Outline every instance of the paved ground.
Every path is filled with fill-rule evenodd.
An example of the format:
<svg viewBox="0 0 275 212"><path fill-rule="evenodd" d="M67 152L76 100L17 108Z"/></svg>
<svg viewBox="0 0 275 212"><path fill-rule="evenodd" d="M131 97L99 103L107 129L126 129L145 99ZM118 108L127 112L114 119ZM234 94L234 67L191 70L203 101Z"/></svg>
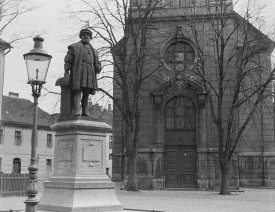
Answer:
<svg viewBox="0 0 275 212"><path fill-rule="evenodd" d="M275 212L275 189L242 189L244 192L235 192L228 196L220 196L217 192L207 191L169 191L165 190L159 191L151 191L129 192L121 190L115 190L118 198L126 209L133 212L132 208L137 210L135 211L149 211L174 212L241 212ZM23 202L27 197L2 197L0 200L0 211L7 211L10 209L23 211L25 207Z"/></svg>

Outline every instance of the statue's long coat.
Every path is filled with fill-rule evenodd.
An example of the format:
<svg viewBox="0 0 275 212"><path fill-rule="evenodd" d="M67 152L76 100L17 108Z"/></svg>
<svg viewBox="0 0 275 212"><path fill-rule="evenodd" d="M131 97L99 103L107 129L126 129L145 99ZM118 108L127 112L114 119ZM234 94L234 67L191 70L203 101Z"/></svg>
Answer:
<svg viewBox="0 0 275 212"><path fill-rule="evenodd" d="M64 60L65 62L64 67L65 71L70 71L72 87L72 90L78 90L80 89L82 65L84 48L82 43L83 42L79 41L68 46L68 50L67 55L66 55ZM93 50L94 62L93 71L96 72L92 75L96 78L96 74L98 74L101 70L101 65L98 59L98 55L95 49L89 44L92 50ZM88 85L88 88L90 88L93 95L98 86L97 85L97 79L93 79L94 83L92 85Z"/></svg>

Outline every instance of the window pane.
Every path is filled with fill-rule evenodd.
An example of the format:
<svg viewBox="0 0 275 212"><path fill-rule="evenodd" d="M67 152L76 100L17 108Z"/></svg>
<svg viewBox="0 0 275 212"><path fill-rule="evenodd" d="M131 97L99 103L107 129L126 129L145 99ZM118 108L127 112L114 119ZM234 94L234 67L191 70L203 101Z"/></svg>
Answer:
<svg viewBox="0 0 275 212"><path fill-rule="evenodd" d="M176 107L176 112L175 116L178 117L184 117L184 109L186 108L182 107Z"/></svg>
<svg viewBox="0 0 275 212"><path fill-rule="evenodd" d="M21 131L15 131L15 145L21 145Z"/></svg>
<svg viewBox="0 0 275 212"><path fill-rule="evenodd" d="M186 111L186 117L185 128L188 129L194 129L196 128L195 123L196 125L195 120L195 110L192 108L187 108Z"/></svg>
<svg viewBox="0 0 275 212"><path fill-rule="evenodd" d="M184 128L184 118L183 117L180 117L176 118L176 127L177 129L181 129Z"/></svg>
<svg viewBox="0 0 275 212"><path fill-rule="evenodd" d="M175 117L174 116L174 109L172 108L167 108L166 111L166 117L171 118Z"/></svg>
<svg viewBox="0 0 275 212"><path fill-rule="evenodd" d="M47 134L47 147L50 147L51 149L52 145L52 134Z"/></svg>
<svg viewBox="0 0 275 212"><path fill-rule="evenodd" d="M46 167L47 171L51 171L52 169L52 159L46 159Z"/></svg>
<svg viewBox="0 0 275 212"><path fill-rule="evenodd" d="M174 118L166 118L166 128L169 129L173 129L174 127Z"/></svg>
<svg viewBox="0 0 275 212"><path fill-rule="evenodd" d="M20 158L15 158L13 161L13 173L21 173L21 162Z"/></svg>
<svg viewBox="0 0 275 212"><path fill-rule="evenodd" d="M4 143L3 142L3 129L0 129L0 144Z"/></svg>

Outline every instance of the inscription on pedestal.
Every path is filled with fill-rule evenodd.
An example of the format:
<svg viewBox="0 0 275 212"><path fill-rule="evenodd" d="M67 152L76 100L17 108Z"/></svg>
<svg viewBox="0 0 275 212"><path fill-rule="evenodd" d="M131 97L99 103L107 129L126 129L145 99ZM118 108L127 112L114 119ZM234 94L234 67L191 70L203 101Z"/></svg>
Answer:
<svg viewBox="0 0 275 212"><path fill-rule="evenodd" d="M102 169L103 165L103 142L102 140L86 139L82 139L82 168L87 169Z"/></svg>
<svg viewBox="0 0 275 212"><path fill-rule="evenodd" d="M58 140L57 143L57 168L60 169L73 169L74 167L73 160L72 162L73 152L73 140Z"/></svg>

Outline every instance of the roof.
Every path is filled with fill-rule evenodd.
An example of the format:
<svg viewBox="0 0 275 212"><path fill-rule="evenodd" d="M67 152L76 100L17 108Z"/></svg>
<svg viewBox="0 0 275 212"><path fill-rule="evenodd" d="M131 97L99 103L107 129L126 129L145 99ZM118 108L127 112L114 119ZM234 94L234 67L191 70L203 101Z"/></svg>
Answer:
<svg viewBox="0 0 275 212"><path fill-rule="evenodd" d="M32 126L33 120L33 104L30 100L26 99L11 97L7 96L3 96L2 113L2 120L3 124L18 124L28 126ZM39 127L40 126L49 127L50 125L50 121L51 115L39 108L38 109L37 123Z"/></svg>
<svg viewBox="0 0 275 212"><path fill-rule="evenodd" d="M110 124L108 125L112 126L112 121L113 111L105 109L103 109L103 107L99 105L95 104L96 105L90 105L88 111L89 115L94 118L98 118L103 119L105 123Z"/></svg>
<svg viewBox="0 0 275 212"><path fill-rule="evenodd" d="M250 33L254 33L254 35L256 35L258 40L264 45L265 45L271 49L272 52L275 46L275 41L273 40L267 35L252 24L247 20L245 19L239 14L235 11L233 11L233 15L234 14L237 21L239 22L243 22L249 26L249 29L248 29Z"/></svg>
<svg viewBox="0 0 275 212"><path fill-rule="evenodd" d="M12 48L10 44L11 43L9 43L5 41L0 38L0 51L1 51Z"/></svg>

